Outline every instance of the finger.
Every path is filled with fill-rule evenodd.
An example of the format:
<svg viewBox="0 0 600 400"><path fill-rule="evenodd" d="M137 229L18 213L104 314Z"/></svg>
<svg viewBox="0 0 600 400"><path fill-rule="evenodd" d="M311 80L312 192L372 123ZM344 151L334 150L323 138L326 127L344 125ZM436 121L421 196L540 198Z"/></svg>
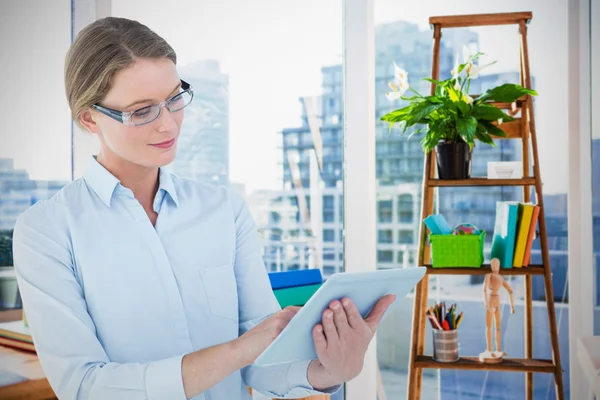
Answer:
<svg viewBox="0 0 600 400"><path fill-rule="evenodd" d="M334 322L339 337L350 329L346 316L346 313L339 301L335 300L330 304L330 308L334 314Z"/></svg>
<svg viewBox="0 0 600 400"><path fill-rule="evenodd" d="M375 332L385 312L389 307L395 300L396 296L391 294L382 297L375 305L365 320L365 321L373 333Z"/></svg>
<svg viewBox="0 0 600 400"><path fill-rule="evenodd" d="M361 327L363 323L363 319L355 304L348 298L344 298L342 301L343 306L346 313L346 318L349 325L352 329L357 329Z"/></svg>
<svg viewBox="0 0 600 400"><path fill-rule="evenodd" d="M327 346L327 342L323 331L323 327L321 324L317 324L313 329L313 338L315 346L315 349L318 355L324 354L326 350Z"/></svg>
<svg viewBox="0 0 600 400"><path fill-rule="evenodd" d="M333 319L333 313L330 309L326 309L323 313L323 322L324 332L328 343L337 340L338 336L336 328Z"/></svg>
<svg viewBox="0 0 600 400"><path fill-rule="evenodd" d="M283 319L289 322L296 314L300 309L300 307L289 306L279 311L277 314L278 317Z"/></svg>

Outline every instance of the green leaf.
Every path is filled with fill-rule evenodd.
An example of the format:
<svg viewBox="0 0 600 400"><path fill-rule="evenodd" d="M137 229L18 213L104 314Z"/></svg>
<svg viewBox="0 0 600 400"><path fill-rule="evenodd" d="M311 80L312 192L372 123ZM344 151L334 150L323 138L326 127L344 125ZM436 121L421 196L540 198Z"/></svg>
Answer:
<svg viewBox="0 0 600 400"><path fill-rule="evenodd" d="M422 128L420 129L413 130L410 134L409 134L407 139L409 139L413 136L422 132L426 129Z"/></svg>
<svg viewBox="0 0 600 400"><path fill-rule="evenodd" d="M492 123L484 121L485 122L481 122L481 123L485 128L488 134L495 136L502 137L507 137L506 133L501 129L497 126L492 124Z"/></svg>
<svg viewBox="0 0 600 400"><path fill-rule="evenodd" d="M507 115L503 111L496 107L492 105L486 104L478 104L473 109L472 116L479 120L494 121L501 119L505 122L509 122L514 120L514 118Z"/></svg>
<svg viewBox="0 0 600 400"><path fill-rule="evenodd" d="M474 100L479 103L489 100L501 102L505 102L510 103L527 94L532 95L537 95L537 92L533 90L524 88L522 86L515 84L504 84L492 89L487 91Z"/></svg>
<svg viewBox="0 0 600 400"><path fill-rule="evenodd" d="M470 105L466 102L467 98L465 94L458 90L453 87L449 87L448 90L449 97L456 107L461 112L461 116L466 116L470 114L471 109Z"/></svg>
<svg viewBox="0 0 600 400"><path fill-rule="evenodd" d="M472 147L478 123L474 117L470 116L469 117L463 118L458 119L457 122L456 127L460 135L466 143L467 143Z"/></svg>
<svg viewBox="0 0 600 400"><path fill-rule="evenodd" d="M477 138L478 139L483 143L491 145L495 147L496 147L495 143L491 137L488 133L484 125L480 123L477 126L476 132L475 134Z"/></svg>
<svg viewBox="0 0 600 400"><path fill-rule="evenodd" d="M422 79L428 82L432 83L436 85L444 86L445 83L431 78L424 78Z"/></svg>
<svg viewBox="0 0 600 400"><path fill-rule="evenodd" d="M392 122L398 122L403 121L414 106L413 105L409 105L405 107L391 112L384 115L379 120L386 121L394 123Z"/></svg>
<svg viewBox="0 0 600 400"><path fill-rule="evenodd" d="M427 101L423 101L412 108L406 118L407 123L408 127L416 124L431 113L443 104L431 104Z"/></svg>

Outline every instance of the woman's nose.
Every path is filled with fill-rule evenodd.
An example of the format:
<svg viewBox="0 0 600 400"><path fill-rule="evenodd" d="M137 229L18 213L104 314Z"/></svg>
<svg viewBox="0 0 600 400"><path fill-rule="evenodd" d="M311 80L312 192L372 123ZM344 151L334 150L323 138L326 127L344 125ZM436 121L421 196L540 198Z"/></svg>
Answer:
<svg viewBox="0 0 600 400"><path fill-rule="evenodd" d="M160 125L159 131L172 131L176 129L176 123L170 110L163 104L158 120Z"/></svg>

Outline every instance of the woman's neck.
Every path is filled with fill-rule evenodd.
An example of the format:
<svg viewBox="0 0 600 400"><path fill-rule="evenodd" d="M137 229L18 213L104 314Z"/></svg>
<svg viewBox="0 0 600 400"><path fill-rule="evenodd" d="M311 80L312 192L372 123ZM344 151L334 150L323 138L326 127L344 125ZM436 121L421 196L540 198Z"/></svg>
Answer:
<svg viewBox="0 0 600 400"><path fill-rule="evenodd" d="M152 209L152 204L159 186L159 169L156 167L146 167L135 164L118 157L111 157L101 151L96 160L120 181L121 185L132 190L136 199L146 208Z"/></svg>

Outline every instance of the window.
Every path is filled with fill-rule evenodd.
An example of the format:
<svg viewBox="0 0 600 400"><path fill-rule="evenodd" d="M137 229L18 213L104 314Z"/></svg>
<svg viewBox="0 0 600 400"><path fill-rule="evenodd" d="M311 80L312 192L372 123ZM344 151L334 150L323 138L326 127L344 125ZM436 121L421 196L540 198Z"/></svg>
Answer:
<svg viewBox="0 0 600 400"><path fill-rule="evenodd" d="M493 5L473 0L454 2L435 0L427 3L427 7L413 6L398 7L388 0L375 0L375 81L385 83L376 86L375 126L387 130L387 123L378 120L383 114L403 106L402 100L392 104L385 98L388 82L393 80L394 61L407 71L410 86L424 95L429 94L429 83L420 79L431 77L432 31L428 23L429 16L441 15L533 11L533 21L528 26L529 57L534 88L540 94L535 99L535 119L549 241L554 295L564 382L569 397L569 347L567 274L568 270L567 239L567 153L563 150L567 145L567 119L554 117L564 113L564 109L552 99L567 96L566 86L557 87L552 82L552 76L567 76L567 44L564 33L567 28L567 6L565 2L550 8L544 0L528 0L526 5L514 0ZM462 46L470 44L477 50L486 53L481 63L498 62L482 71L478 80L473 81L470 93L477 93L506 82L519 83L519 43L517 26L510 26L442 29L440 60L441 79L449 77L457 54L462 60ZM393 129L391 133L377 137L376 156L378 180L390 183L378 188L378 196L388 195L391 188L414 184L415 190L399 192L394 198L398 223L420 226L421 188L423 168L422 133L398 143L399 129ZM523 374L488 373L466 371L429 369L423 374L422 399L496 398L501 399L524 398ZM442 188L436 189L440 207L434 211L444 214L451 226L467 221L486 231L485 256L489 256L495 218L495 202L499 200L522 200L522 189L508 187L470 188ZM378 338L378 361L387 398L404 398L406 394L406 380L410 338L392 334L398 329L391 318L382 324ZM469 315L480 316L483 305L480 282L465 277L437 276L431 278L429 299L456 303ZM516 293L517 317L507 314L504 307L502 329L505 348L510 357L523 357L523 317L524 280L521 275L508 278ZM520 141L499 141L497 148L477 143L473 153L472 176L486 176L488 160L521 160ZM542 277L534 276L532 288L534 299L534 355L551 357L547 338L549 333ZM486 345L482 318L476 317L482 323L462 326L461 355L476 356ZM398 232L397 249L394 253L400 267L404 251L414 254L417 263L418 231L392 226ZM553 377L535 373L534 398L555 398ZM393 208L380 198L377 206L378 224L393 222L387 216ZM399 160L406 165L399 174L387 169L385 163ZM555 56L551 63L537 50L552 45ZM412 302L407 302L406 307L396 309L398 320L412 312ZM541 263L539 240L533 251L533 263ZM426 335L426 348L431 348L431 335ZM378 248L378 260L387 259ZM401 142L401 153L392 146Z"/></svg>
<svg viewBox="0 0 600 400"><path fill-rule="evenodd" d="M285 137L285 144L290 147L295 147L299 145L298 135L294 133L287 133L289 134L285 134L284 139Z"/></svg>
<svg viewBox="0 0 600 400"><path fill-rule="evenodd" d="M409 194L403 194L398 197L398 222L403 223L412 223L414 218L414 214L413 210L414 208L413 197Z"/></svg>
<svg viewBox="0 0 600 400"><path fill-rule="evenodd" d="M335 240L335 231L330 229L327 229L323 230L323 241L326 242L334 242Z"/></svg>
<svg viewBox="0 0 600 400"><path fill-rule="evenodd" d="M414 232L409 230L402 230L398 231L398 243L401 244L413 244L414 242Z"/></svg>
<svg viewBox="0 0 600 400"><path fill-rule="evenodd" d="M390 250L378 250L377 253L377 258L378 262L383 263L392 263L393 261L394 252Z"/></svg>
<svg viewBox="0 0 600 400"><path fill-rule="evenodd" d="M406 253L403 251L399 251L398 254L398 259L397 261L399 265L404 266L404 264L405 260L404 260Z"/></svg>
<svg viewBox="0 0 600 400"><path fill-rule="evenodd" d="M592 113L591 119L592 137L592 203L593 225L593 239L595 290L594 308L595 316L595 335L600 335L600 119L597 113ZM591 28L592 32L590 36L591 44L591 67L592 71L591 78L591 91L592 103L589 110L597 110L600 103L600 75L597 66L600 61L600 48L599 29L597 24L592 24ZM592 19L600 15L600 7L597 2L590 2Z"/></svg>
<svg viewBox="0 0 600 400"><path fill-rule="evenodd" d="M381 223L391 223L392 221L392 201L390 200L379 200L378 203L378 221Z"/></svg>
<svg viewBox="0 0 600 400"><path fill-rule="evenodd" d="M180 176L201 179L204 175L203 168L220 176L220 184L239 186L257 222L257 228L263 237L273 237L272 245L280 249L278 253L264 252L265 265L277 264L275 270L304 269L310 265L323 266L323 258L332 256L317 253L312 236L319 218L324 223L334 223L335 215L341 212L341 204L332 204L333 195L342 197L342 160L327 160L336 165L318 178L311 177L310 161L314 153L312 134L308 122L313 116L319 125L340 131L340 140L327 144L328 152L342 151L342 120L332 125L332 115L339 114L343 91L341 75L342 58L342 1L315 4L316 8L296 7L290 12L290 2L276 2L234 3L204 0L188 3L176 0L170 4L157 0L147 0L142 7L127 0L112 0L112 14L142 21L168 41L177 53L179 75L195 87L195 101L188 107L180 136L190 144L179 149L174 170ZM322 209L312 209L309 196L312 186L327 187ZM328 243L341 244L335 233L339 228L322 230L315 235ZM329 260L332 270L324 269L324 273L342 270L341 262ZM297 50L284 54L275 50L283 46ZM289 154L297 154L297 165L289 165ZM220 144L219 150L206 146L209 140ZM299 172L300 182L293 180L295 168ZM194 163L197 159L209 161L205 164ZM297 196L307 196L305 201L298 201ZM318 49L312 46L306 47L305 43L317 44ZM181 19L182 11L191 18ZM315 25L308 31L304 28Z"/></svg>
<svg viewBox="0 0 600 400"><path fill-rule="evenodd" d="M323 222L334 222L335 218L335 216L334 211L323 210Z"/></svg>
<svg viewBox="0 0 600 400"><path fill-rule="evenodd" d="M22 308L13 268L12 243L13 228L18 216L36 202L51 197L70 181L72 176L71 128L70 113L64 94L64 57L71 42L71 10L68 4L32 3L13 1L6 2L0 15L0 45L5 53L14 55L3 59L3 72L0 76L0 101L3 118L3 131L0 148L0 260L1 286L0 311ZM26 87L35 88L36 93L43 94L43 107L32 107L32 95L14 95L24 92L24 81ZM36 45L32 47L31 40L35 37ZM53 49L50 53L43 49ZM43 67L39 64L43 58Z"/></svg>
<svg viewBox="0 0 600 400"><path fill-rule="evenodd" d="M393 234L392 230L379 230L378 233L378 243L392 243L393 241Z"/></svg>
<svg viewBox="0 0 600 400"><path fill-rule="evenodd" d="M335 273L336 271L335 267L333 266L328 265L324 265L323 268L323 275L325 276L329 276Z"/></svg>

